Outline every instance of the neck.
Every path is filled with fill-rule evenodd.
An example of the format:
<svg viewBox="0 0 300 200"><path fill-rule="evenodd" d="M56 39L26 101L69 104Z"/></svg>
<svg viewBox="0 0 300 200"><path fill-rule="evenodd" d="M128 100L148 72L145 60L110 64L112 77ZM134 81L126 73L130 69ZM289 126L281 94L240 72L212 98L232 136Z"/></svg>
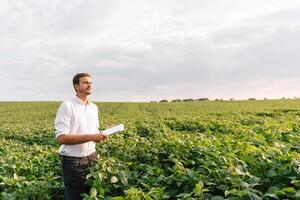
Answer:
<svg viewBox="0 0 300 200"><path fill-rule="evenodd" d="M85 95L77 93L76 95L85 105L88 103L88 99L89 100L87 95Z"/></svg>

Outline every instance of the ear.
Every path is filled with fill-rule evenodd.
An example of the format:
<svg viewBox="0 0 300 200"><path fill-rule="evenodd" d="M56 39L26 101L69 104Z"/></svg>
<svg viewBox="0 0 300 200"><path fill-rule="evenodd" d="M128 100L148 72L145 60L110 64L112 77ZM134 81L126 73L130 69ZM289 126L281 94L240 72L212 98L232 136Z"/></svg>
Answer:
<svg viewBox="0 0 300 200"><path fill-rule="evenodd" d="M77 91L79 85L77 84L75 84L74 87L75 91Z"/></svg>

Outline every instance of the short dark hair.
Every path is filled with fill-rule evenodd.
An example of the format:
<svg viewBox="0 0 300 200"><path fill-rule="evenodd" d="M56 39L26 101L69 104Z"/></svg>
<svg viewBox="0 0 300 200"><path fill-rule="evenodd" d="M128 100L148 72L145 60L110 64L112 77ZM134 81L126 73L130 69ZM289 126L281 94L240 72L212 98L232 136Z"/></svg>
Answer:
<svg viewBox="0 0 300 200"><path fill-rule="evenodd" d="M81 77L90 77L91 79L91 75L87 73L80 73L76 74L73 78L73 86L76 92L75 85L79 85L79 81Z"/></svg>

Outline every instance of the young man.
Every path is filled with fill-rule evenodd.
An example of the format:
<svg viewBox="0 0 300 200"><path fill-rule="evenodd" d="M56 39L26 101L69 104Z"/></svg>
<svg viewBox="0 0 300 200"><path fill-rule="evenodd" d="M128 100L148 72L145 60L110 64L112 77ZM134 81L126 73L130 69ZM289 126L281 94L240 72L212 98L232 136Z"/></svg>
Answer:
<svg viewBox="0 0 300 200"><path fill-rule="evenodd" d="M107 137L99 132L98 110L97 106L93 103L89 101L88 97L92 92L92 80L90 75L86 73L78 73L73 78L73 86L76 92L76 95L73 99L63 102L60 106L56 115L55 124L55 136L57 140L61 145L58 152L62 161L63 177L67 198L73 200L82 199L81 194L84 193L89 193L90 188L85 183L85 178L89 171L90 166L97 159L95 144L105 140Z"/></svg>

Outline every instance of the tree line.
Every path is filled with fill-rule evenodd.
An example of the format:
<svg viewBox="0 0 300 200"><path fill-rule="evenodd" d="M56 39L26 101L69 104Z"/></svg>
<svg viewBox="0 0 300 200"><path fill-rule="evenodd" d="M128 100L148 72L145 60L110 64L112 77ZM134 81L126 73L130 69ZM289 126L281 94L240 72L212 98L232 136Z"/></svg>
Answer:
<svg viewBox="0 0 300 200"><path fill-rule="evenodd" d="M151 101L151 103L155 103L159 102L159 103L176 102L185 102L202 101L226 101L222 98L219 99L217 98L213 100L208 99L210 98L200 98L196 99L188 98L186 99L175 99L168 101L170 100L164 99L157 101ZM252 98L248 98L247 100L252 101L257 100L256 98L250 97ZM280 99L284 100L288 100L292 98L284 97L283 97ZM234 98L230 98L229 101L235 101L235 99ZM263 100L267 100L269 99L265 97L264 99L263 97ZM299 97L295 97L292 99L299 99Z"/></svg>

